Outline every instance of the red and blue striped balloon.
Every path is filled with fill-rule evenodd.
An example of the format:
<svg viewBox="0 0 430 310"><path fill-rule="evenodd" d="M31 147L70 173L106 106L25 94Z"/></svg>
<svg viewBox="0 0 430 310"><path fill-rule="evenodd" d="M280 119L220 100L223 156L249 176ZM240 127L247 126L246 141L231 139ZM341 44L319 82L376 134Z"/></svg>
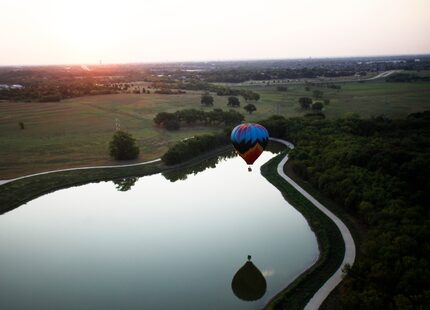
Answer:
<svg viewBox="0 0 430 310"><path fill-rule="evenodd" d="M262 126L258 124L248 123L237 125L232 131L231 134L231 140L238 154L245 160L248 165L252 165L256 160L262 153L267 145L269 139L269 135L267 130Z"/></svg>

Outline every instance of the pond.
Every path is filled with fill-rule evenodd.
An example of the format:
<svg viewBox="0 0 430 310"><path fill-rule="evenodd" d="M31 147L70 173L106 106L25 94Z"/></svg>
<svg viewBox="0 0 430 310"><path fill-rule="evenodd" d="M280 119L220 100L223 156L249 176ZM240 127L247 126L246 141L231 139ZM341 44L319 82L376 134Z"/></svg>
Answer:
<svg viewBox="0 0 430 310"><path fill-rule="evenodd" d="M285 201L281 193L260 174L260 166L276 154L265 151L253 166L251 173L242 159L232 155L219 157L185 170L137 178L95 183L60 190L37 198L16 209L0 216L0 309L260 309L268 300L316 261L319 253L316 238L303 216ZM246 279L254 279L255 285L247 286Z"/></svg>

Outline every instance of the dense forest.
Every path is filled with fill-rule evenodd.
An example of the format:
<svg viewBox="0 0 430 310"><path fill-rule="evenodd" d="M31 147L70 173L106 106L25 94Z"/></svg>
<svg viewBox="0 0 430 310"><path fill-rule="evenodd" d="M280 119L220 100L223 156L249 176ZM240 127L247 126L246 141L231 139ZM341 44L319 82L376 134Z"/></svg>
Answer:
<svg viewBox="0 0 430 310"><path fill-rule="evenodd" d="M284 138L295 143L296 147L291 153L291 164L294 172L343 208L367 228L367 236L360 247L361 254L353 267L346 269L347 276L340 291L340 301L337 305L339 309L428 309L428 302L430 295L430 272L429 268L430 246L430 220L428 207L430 200L430 112L413 113L406 119L393 120L382 117L367 119L352 118L332 120L311 117L290 119L274 117L261 123L270 131L271 136Z"/></svg>

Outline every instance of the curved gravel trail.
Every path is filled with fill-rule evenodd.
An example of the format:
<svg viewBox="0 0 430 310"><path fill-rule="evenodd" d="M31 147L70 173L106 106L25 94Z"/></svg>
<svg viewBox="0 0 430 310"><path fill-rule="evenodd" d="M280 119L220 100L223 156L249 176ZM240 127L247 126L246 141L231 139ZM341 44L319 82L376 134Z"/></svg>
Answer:
<svg viewBox="0 0 430 310"><path fill-rule="evenodd" d="M345 245L345 253L344 258L341 264L334 274L330 277L308 302L304 309L307 310L311 310L318 309L323 302L342 280L343 276L342 268L347 264L352 266L355 260L356 250L354 241L350 232L346 225L335 215L320 203L312 196L308 193L284 173L284 167L289 158L287 154L278 165L277 170L278 174L299 192L314 205L333 221L340 231ZM293 149L294 145L291 143L282 139L270 138L273 141L281 143L287 146L288 148Z"/></svg>

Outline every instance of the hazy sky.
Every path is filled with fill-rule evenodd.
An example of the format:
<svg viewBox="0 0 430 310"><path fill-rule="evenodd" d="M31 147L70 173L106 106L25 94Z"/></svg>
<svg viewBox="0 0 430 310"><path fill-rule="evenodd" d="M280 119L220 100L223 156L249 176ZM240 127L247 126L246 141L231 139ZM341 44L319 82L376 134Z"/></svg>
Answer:
<svg viewBox="0 0 430 310"><path fill-rule="evenodd" d="M286 58L425 53L430 53L430 0L266 0L262 1L242 0L123 0L119 1L95 0L0 0L0 65L19 64L49 64L98 63L100 59L105 63L146 62L158 61Z"/></svg>

